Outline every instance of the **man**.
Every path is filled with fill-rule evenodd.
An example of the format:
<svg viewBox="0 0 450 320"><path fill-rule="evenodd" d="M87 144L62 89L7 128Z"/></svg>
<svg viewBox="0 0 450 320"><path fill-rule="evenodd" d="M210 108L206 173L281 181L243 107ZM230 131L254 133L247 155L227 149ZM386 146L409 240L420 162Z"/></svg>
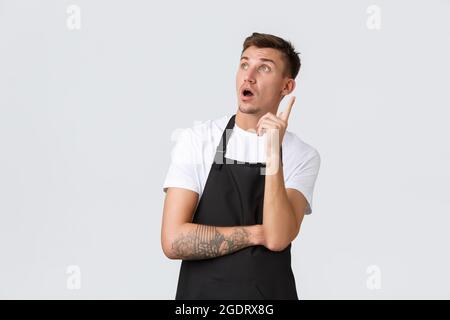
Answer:
<svg viewBox="0 0 450 320"><path fill-rule="evenodd" d="M163 186L166 195L164 206L161 236L162 248L166 256L171 259L182 259L175 299L298 299L295 281L291 267L290 244L298 235L304 215L311 213L313 189L320 166L320 156L316 149L304 142L293 133L286 130L290 113L294 102L293 97L284 112L277 113L281 99L293 91L296 84L295 79L301 66L298 54L290 43L274 35L253 33L244 43L236 78L238 105L236 114L200 124L184 131L173 150L172 161Z"/></svg>

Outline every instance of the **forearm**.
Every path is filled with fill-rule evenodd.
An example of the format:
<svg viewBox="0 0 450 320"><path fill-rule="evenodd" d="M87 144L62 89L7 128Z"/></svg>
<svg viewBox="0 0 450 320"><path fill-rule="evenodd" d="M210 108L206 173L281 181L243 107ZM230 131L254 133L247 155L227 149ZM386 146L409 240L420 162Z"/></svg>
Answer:
<svg viewBox="0 0 450 320"><path fill-rule="evenodd" d="M202 225L204 224L185 223L178 229L176 234L170 244L170 251L169 256L173 259L193 260L208 259L213 258L229 254L247 247L257 245L264 245L263 227L260 225L224 227Z"/></svg>
<svg viewBox="0 0 450 320"><path fill-rule="evenodd" d="M263 210L263 226L267 247L271 250L280 251L287 247L292 240L297 229L297 221L292 207L290 204L285 187L283 171L281 165L277 169L269 168L265 171L269 173L265 177L264 209ZM273 164L276 166L279 164Z"/></svg>

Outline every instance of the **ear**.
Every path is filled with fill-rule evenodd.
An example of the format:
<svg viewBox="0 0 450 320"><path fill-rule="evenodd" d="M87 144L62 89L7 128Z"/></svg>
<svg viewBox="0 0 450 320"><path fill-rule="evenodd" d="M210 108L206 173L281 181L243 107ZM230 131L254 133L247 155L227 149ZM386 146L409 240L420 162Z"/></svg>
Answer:
<svg viewBox="0 0 450 320"><path fill-rule="evenodd" d="M282 93L283 96L289 95L295 89L296 85L295 79L289 78L286 82L281 93Z"/></svg>

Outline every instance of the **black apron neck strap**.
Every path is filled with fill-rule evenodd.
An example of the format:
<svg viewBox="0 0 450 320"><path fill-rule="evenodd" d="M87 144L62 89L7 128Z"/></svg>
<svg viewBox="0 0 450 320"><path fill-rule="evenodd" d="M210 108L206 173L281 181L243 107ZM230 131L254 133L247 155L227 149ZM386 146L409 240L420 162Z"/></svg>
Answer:
<svg viewBox="0 0 450 320"><path fill-rule="evenodd" d="M220 142L218 146L217 147L214 162L215 165L219 165L220 168L222 166L221 165L225 163L225 156L228 142L233 128L235 124L235 116L237 115L233 115L229 120L225 129L222 134Z"/></svg>

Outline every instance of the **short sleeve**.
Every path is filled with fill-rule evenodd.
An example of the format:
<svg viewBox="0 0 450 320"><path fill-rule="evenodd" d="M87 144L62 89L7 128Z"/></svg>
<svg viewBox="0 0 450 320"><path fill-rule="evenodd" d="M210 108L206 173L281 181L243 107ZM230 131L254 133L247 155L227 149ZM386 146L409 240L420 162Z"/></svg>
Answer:
<svg viewBox="0 0 450 320"><path fill-rule="evenodd" d="M292 188L297 190L303 194L307 201L307 206L305 210L305 214L312 214L313 194L314 188L320 167L321 159L320 154L315 150L306 157L305 161L303 161L295 167L293 172L288 178L285 182L285 188Z"/></svg>
<svg viewBox="0 0 450 320"><path fill-rule="evenodd" d="M199 151L194 140L194 135L191 128L182 130L177 137L176 142L171 152L171 161L163 185L163 191L166 192L168 187L175 187L188 189L200 194L200 188L198 176L198 157Z"/></svg>

